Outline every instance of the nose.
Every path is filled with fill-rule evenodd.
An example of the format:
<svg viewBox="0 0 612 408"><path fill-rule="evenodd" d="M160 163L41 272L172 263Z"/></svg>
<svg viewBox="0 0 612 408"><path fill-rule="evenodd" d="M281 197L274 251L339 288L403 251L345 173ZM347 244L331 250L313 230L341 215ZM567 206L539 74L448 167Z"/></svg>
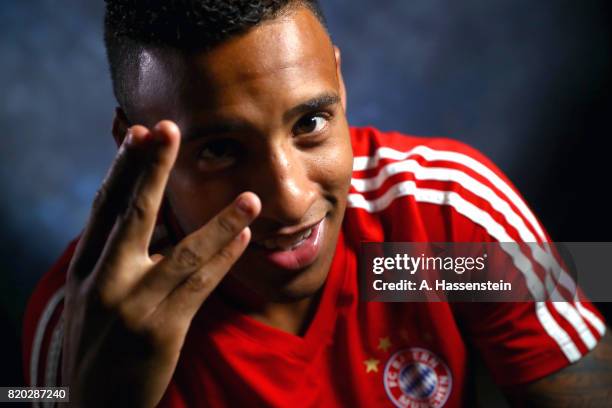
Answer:
<svg viewBox="0 0 612 408"><path fill-rule="evenodd" d="M292 226L311 221L309 212L313 210L318 194L318 184L309 177L308 165L303 154L288 142L271 146L265 156L261 161L256 176L256 181L253 186L253 190L258 193L262 203L262 211L260 217L278 223L282 226Z"/></svg>

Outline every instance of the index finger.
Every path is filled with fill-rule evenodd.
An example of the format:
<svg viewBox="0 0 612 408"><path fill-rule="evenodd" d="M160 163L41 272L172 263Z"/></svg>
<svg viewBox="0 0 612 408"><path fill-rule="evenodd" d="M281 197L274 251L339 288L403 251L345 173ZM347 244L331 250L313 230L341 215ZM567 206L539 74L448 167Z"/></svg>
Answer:
<svg viewBox="0 0 612 408"><path fill-rule="evenodd" d="M147 137L146 149L147 153L141 165L141 173L133 190L126 210L118 220L117 224L108 241L108 247L103 256L107 260L113 264L120 262L123 255L148 256L148 249L155 226L169 175L176 159L180 141L180 131L177 125L172 121L164 120L157 124Z"/></svg>
<svg viewBox="0 0 612 408"><path fill-rule="evenodd" d="M228 271L248 243L248 239L239 239L247 235L248 226L259 213L261 209L261 202L255 194L250 192L245 192L204 226L186 237L175 247L170 255L164 258L150 271L146 273L144 277L132 292L133 310L148 310L155 307L184 283L187 278L202 270L208 286L204 289L212 290Z"/></svg>
<svg viewBox="0 0 612 408"><path fill-rule="evenodd" d="M185 269L185 267L199 268L227 245L256 218L261 210L261 202L257 195L251 192L246 192L241 194L229 205L202 227L184 238L174 249L168 261L171 269Z"/></svg>
<svg viewBox="0 0 612 408"><path fill-rule="evenodd" d="M69 277L74 274L81 278L89 274L95 266L119 214L124 211L128 204L129 198L138 178L140 165L143 155L139 147L148 132L146 128L139 126L134 126L129 129L105 178L95 196L87 223L81 235L69 268L70 273Z"/></svg>

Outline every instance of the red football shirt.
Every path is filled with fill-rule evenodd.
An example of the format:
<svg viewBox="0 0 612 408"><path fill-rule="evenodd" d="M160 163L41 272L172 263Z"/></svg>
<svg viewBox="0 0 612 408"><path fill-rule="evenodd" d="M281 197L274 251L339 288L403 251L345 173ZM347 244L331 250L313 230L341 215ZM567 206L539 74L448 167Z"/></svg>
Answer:
<svg viewBox="0 0 612 408"><path fill-rule="evenodd" d="M587 301L466 304L432 303L383 303L359 301L357 255L361 241L452 242L549 242L548 235L507 178L487 159L473 149L452 139L420 138L393 133L383 133L371 128L352 129L351 134L354 156L354 171L348 207L332 264L316 314L303 338L267 326L232 309L213 293L194 318L173 377L159 406L166 407L297 406L301 407L338 406L456 407L469 404L471 396L468 345L479 352L497 384L513 385L538 379L581 359L603 335L606 327L599 312ZM59 383L59 361L61 349L63 287L66 269L74 248L74 243L36 288L27 308L24 332L24 366L29 384L52 386ZM539 258L525 253L526 262L517 263L519 271L536 284L539 275L529 272L538 267ZM157 236L163 238L163 226L158 227Z"/></svg>

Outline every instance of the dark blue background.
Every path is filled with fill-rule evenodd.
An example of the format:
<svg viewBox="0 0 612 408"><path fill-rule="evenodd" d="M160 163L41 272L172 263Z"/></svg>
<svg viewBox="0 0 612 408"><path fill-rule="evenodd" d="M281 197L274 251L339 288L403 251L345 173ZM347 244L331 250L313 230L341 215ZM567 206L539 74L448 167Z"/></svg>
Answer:
<svg viewBox="0 0 612 408"><path fill-rule="evenodd" d="M489 156L513 179L556 241L612 241L610 214L606 196L609 186L611 58L610 7L606 1L544 0L413 0L407 1L323 0L333 39L343 50L343 68L349 94L348 109L352 125L369 125L421 135L444 135L467 141ZM0 128L2 132L0 179L0 315L3 324L0 386L21 383L19 342L23 309L34 284L85 221L92 197L113 156L114 146L109 132L114 105L102 41L103 2L72 0L0 2Z"/></svg>

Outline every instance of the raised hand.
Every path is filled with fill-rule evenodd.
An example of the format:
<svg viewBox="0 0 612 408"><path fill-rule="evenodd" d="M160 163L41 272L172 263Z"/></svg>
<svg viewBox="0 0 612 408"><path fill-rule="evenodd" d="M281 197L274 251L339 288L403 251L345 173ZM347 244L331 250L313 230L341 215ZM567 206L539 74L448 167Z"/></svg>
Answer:
<svg viewBox="0 0 612 408"><path fill-rule="evenodd" d="M161 121L151 130L139 125L131 127L95 200L88 223L79 242L68 272L64 313L65 323L62 370L64 382L71 387L71 400L78 406L112 406L151 407L159 402L171 378L192 319L198 309L245 249L250 239L249 225L260 212L261 206L258 196L249 192L243 193L205 225L185 238L165 257L158 254L150 256L148 250L166 184L179 149L180 131L172 121Z"/></svg>

